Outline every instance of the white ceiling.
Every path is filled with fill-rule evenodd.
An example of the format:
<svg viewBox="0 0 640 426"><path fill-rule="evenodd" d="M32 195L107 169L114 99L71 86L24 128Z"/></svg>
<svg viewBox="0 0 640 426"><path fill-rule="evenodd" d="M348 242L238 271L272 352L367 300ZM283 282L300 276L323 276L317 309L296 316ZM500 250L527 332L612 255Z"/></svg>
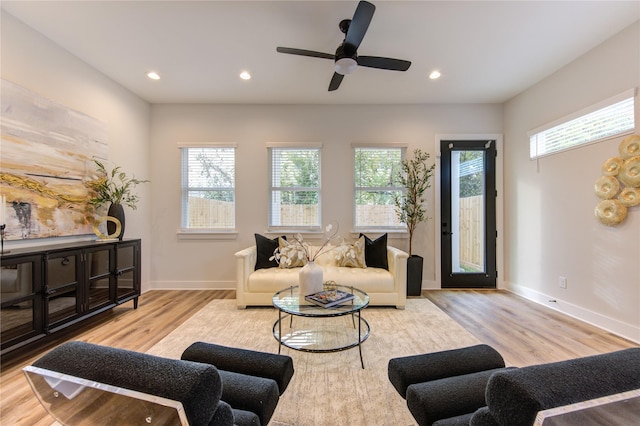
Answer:
<svg viewBox="0 0 640 426"><path fill-rule="evenodd" d="M337 23L353 16L358 1L17 1L3 0L0 7L147 101L153 103L399 104L404 103L501 103L549 75L639 19L640 2L636 0L616 1L371 1L377 8L367 33L358 51L359 55L386 56L413 61L407 72L387 71L360 67L345 78L337 92L326 91L333 72L333 61L276 53L276 46L283 46L333 53L343 39ZM161 81L149 81L145 75L151 69L163 75ZM437 81L428 80L428 74L434 69L440 70L443 76ZM245 82L238 77L242 70L249 70L254 78Z"/></svg>

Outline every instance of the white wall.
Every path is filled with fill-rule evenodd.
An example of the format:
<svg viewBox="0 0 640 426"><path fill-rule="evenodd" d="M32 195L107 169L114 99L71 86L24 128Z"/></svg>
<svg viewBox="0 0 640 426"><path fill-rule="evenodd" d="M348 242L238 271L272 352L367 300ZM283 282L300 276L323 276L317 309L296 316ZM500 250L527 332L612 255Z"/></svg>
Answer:
<svg viewBox="0 0 640 426"><path fill-rule="evenodd" d="M342 236L352 231L353 201L353 165L352 142L399 142L409 144L409 150L419 147L433 155L435 134L502 133L502 107L498 105L377 106L239 105L216 106L210 105L153 105L152 109L151 132L153 147L151 151L153 199L158 201L152 215L154 242L152 250L152 284L154 288L235 288L235 252L254 243L254 233L265 233L267 229L268 203L268 164L266 142L319 142L323 144L322 158L323 222L339 221ZM231 240L179 240L175 234L180 225L180 158L177 146L179 142L235 142L237 146L236 191L238 238ZM434 221L419 225L414 241L414 252L425 257L424 282L427 287L435 280ZM390 244L406 250L409 242L405 239L390 239ZM428 196L428 208L433 209L434 191L433 187Z"/></svg>
<svg viewBox="0 0 640 426"><path fill-rule="evenodd" d="M511 289L541 303L640 342L640 207L630 208L625 222L618 227L605 227L594 219L594 209L599 200L594 194L594 181L601 176L601 165L607 159L618 155L619 138L540 159L538 163L529 159L529 146L527 131L631 88L640 86L640 27L638 22L505 104L505 159L506 281ZM636 130L640 127L640 103L636 94ZM559 276L565 276L568 282L566 290L559 287Z"/></svg>
<svg viewBox="0 0 640 426"><path fill-rule="evenodd" d="M140 179L148 178L150 174L149 161L149 123L150 105L142 100L19 21L2 10L1 21L1 76L40 95L107 123L108 128L109 160ZM151 205L151 185L141 185L136 191L141 199L136 211L126 208L126 225L125 238L142 238L142 290L147 290L150 277L149 266L151 239L151 229L149 220ZM36 240L37 244L53 243L59 239Z"/></svg>
<svg viewBox="0 0 640 426"><path fill-rule="evenodd" d="M339 220L343 231L351 231L352 211L352 191L351 142L404 142L433 154L435 134L505 133L505 271L500 272L511 289L530 298L640 342L640 208L632 208L624 225L609 229L596 222L592 214L597 201L592 188L603 161L617 153L618 139L545 158L537 164L528 160L528 130L632 87L640 86L640 30L636 24L507 103L503 113L500 105L344 106L149 105L3 11L1 17L1 77L108 123L111 160L139 178L150 178L152 182L138 188L142 201L136 211L127 210L127 236L143 238L143 288L234 288L234 252L253 243L253 232L266 232L267 208L267 173L266 142L321 141L324 145L323 156L324 220ZM237 214L238 238L229 240L178 240L180 176L177 143L181 141L232 141L238 144L237 185ZM419 227L415 252L425 257L425 280L430 287L435 278L434 221ZM568 289L558 288L558 276L568 277ZM407 239L396 239L390 243L406 249ZM433 212L434 189L427 199Z"/></svg>

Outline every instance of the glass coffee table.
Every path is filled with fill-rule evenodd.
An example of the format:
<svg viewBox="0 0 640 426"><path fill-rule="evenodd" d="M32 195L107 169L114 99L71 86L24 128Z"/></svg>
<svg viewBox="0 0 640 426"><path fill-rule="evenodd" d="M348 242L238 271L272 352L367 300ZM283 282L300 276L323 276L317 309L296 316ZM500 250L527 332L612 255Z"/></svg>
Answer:
<svg viewBox="0 0 640 426"><path fill-rule="evenodd" d="M289 287L277 292L273 297L273 304L278 310L278 318L273 327L273 336L279 342L278 354L283 346L299 351L319 353L337 352L353 348L357 346L359 350L361 365L364 370L361 345L370 335L370 325L361 315L361 311L369 305L369 296L363 291L351 286L334 285L330 287L353 294L354 298L342 304L327 308L315 305L307 301L300 295L298 286ZM289 317L289 325L283 322ZM293 321L293 316L298 317Z"/></svg>

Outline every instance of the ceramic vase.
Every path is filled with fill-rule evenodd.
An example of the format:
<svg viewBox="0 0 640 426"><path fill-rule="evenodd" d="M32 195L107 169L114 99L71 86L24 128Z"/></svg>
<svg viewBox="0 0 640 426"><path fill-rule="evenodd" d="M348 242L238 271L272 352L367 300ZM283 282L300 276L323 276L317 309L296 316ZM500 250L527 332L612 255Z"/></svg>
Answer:
<svg viewBox="0 0 640 426"><path fill-rule="evenodd" d="M123 207L121 204L117 204L113 203L115 204L111 204L108 210L108 216L115 217L120 221L121 225L121 231L119 236L116 237L122 241L125 229L125 216ZM116 229L116 225L108 220L107 225L107 232L109 236L114 233Z"/></svg>
<svg viewBox="0 0 640 426"><path fill-rule="evenodd" d="M315 264L315 262L311 261L306 264L299 272L299 285L300 295L304 296L322 291L323 289L323 271L321 267Z"/></svg>

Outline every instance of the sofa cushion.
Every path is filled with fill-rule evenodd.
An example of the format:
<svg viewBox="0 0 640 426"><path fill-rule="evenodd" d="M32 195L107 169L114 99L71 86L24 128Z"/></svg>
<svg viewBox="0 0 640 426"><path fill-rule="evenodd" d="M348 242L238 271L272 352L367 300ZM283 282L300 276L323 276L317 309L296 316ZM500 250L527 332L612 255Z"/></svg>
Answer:
<svg viewBox="0 0 640 426"><path fill-rule="evenodd" d="M367 267L371 267L380 268L388 270L387 247L387 233L374 240L371 239L364 234L360 234L360 236L365 238L365 259Z"/></svg>
<svg viewBox="0 0 640 426"><path fill-rule="evenodd" d="M394 277L389 271L378 268L325 267L323 267L323 281L334 281L337 285L353 286L362 290L368 293L386 293L394 291Z"/></svg>
<svg viewBox="0 0 640 426"><path fill-rule="evenodd" d="M332 281L339 285L352 286L363 290L369 293L376 293L380 292L385 293L393 291L394 287L394 277L389 271L378 268L355 268L331 266L323 266L323 282ZM281 269L283 268L270 268L256 271L250 274L247 281L247 288L249 292L265 293L274 293L290 286L297 286L299 283L299 272L301 268Z"/></svg>
<svg viewBox="0 0 640 426"><path fill-rule="evenodd" d="M278 262L273 258L275 250L279 247L279 243L278 238L271 239L256 233L255 236L257 255L255 267L254 269L257 270L265 268L278 267ZM283 236L282 238L287 238Z"/></svg>
<svg viewBox="0 0 640 426"><path fill-rule="evenodd" d="M285 269L276 267L276 268L260 269L250 274L247 280L247 291L257 293L264 293L264 292L273 294L278 291L291 286L297 286L299 283L299 272L301 268L295 268Z"/></svg>

